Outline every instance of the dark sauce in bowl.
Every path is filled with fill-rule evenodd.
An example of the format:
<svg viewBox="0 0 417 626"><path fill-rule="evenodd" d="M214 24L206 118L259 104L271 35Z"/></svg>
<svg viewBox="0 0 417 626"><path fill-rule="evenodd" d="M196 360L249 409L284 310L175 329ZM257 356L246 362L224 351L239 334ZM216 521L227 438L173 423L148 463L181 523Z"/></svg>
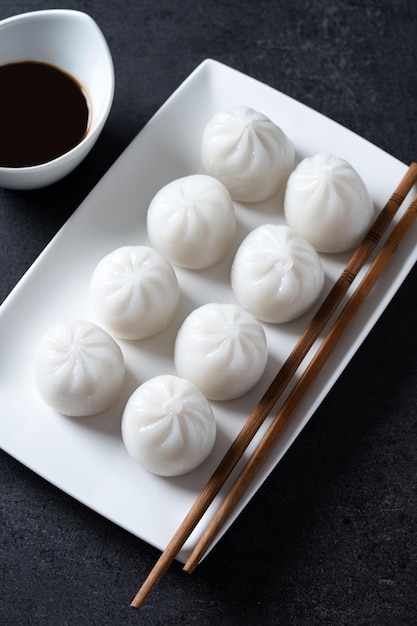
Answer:
<svg viewBox="0 0 417 626"><path fill-rule="evenodd" d="M76 79L54 66L44 63L28 61L0 65L0 167L10 167L17 168L37 165L53 160L76 146L86 135L89 129L90 111L88 99L82 87Z"/></svg>

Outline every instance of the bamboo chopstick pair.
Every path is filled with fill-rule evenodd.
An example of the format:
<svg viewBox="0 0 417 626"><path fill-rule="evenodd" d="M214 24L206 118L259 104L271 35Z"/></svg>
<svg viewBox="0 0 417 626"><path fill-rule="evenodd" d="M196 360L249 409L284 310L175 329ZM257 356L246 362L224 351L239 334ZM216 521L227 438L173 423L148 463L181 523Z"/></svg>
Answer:
<svg viewBox="0 0 417 626"><path fill-rule="evenodd" d="M340 276L260 401L253 411L165 549L131 603L132 607L139 608L162 577L220 490L266 418L291 380L299 366L311 348L391 222L400 206L417 180L417 163L412 163L389 200L378 216L370 230L354 253ZM265 433L216 513L184 566L184 571L192 572L229 516L296 408L363 302L388 264L396 250L417 217L417 194L395 227L315 354Z"/></svg>

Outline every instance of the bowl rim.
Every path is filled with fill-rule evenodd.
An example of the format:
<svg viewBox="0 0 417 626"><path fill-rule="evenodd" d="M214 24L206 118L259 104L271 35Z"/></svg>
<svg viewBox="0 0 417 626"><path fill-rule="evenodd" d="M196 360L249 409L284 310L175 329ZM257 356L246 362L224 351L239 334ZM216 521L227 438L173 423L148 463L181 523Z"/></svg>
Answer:
<svg viewBox="0 0 417 626"><path fill-rule="evenodd" d="M25 12L10 16L0 20L0 35L3 28L30 19L38 21L50 16L60 18L74 18L88 22L95 31L96 35L101 41L106 59L108 87L105 103L94 127L85 136L79 143L69 150L55 158L36 165L18 167L0 166L0 172L6 174L10 173L17 176L20 171L23 174L35 173L51 167L53 168L57 167L62 163L75 157L77 152L84 150L86 145L90 143L94 144L108 117L113 103L115 86L115 73L113 61L109 46L103 33L97 23L88 13L79 10L63 8L65 9L43 9ZM56 67L60 69L58 65Z"/></svg>

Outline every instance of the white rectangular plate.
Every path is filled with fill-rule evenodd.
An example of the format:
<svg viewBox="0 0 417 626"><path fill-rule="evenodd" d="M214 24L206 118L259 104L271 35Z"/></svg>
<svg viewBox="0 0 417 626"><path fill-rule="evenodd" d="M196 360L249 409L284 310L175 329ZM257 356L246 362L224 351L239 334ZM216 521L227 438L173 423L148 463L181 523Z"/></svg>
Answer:
<svg viewBox="0 0 417 626"><path fill-rule="evenodd" d="M55 322L72 317L89 318L88 292L91 272L102 256L121 245L146 244L146 212L150 200L162 185L178 177L199 172L199 142L203 127L214 113L242 103L266 114L285 131L296 146L298 158L328 151L349 161L364 178L378 210L385 204L406 170L406 166L366 141L314 111L271 88L217 62L207 59L197 68L158 111L42 253L0 308L1 375L0 380L0 443L3 449L53 484L137 536L163 550L242 425L298 339L313 313L283 327L266 326L270 357L265 374L254 390L237 401L213 404L218 424L218 436L212 456L194 472L179 478L162 478L143 471L126 453L120 435L120 419L126 399L139 383L159 373L174 373L172 356L175 334L183 318L195 307L210 301L233 301L228 281L229 268L238 242L225 260L208 271L194 272L177 269L182 295L179 313L173 324L159 336L140 342L119 342L125 354L128 373L121 400L106 413L85 419L71 419L54 413L39 398L32 382L32 354L40 334ZM298 409L228 524L235 518L288 449L352 357L417 260L413 231L399 251ZM262 222L283 222L282 207L272 202L253 208L236 205L240 237ZM350 255L322 257L327 277L325 293L339 276ZM213 511L212 506L177 558L184 562Z"/></svg>

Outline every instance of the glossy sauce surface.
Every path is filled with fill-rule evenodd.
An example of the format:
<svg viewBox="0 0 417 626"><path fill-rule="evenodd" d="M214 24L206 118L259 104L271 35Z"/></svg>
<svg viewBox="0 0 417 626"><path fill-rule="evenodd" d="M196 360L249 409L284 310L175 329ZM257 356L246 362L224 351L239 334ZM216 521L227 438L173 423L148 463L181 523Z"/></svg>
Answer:
<svg viewBox="0 0 417 626"><path fill-rule="evenodd" d="M54 159L76 146L85 136L88 131L90 114L88 99L80 84L70 75L51 65L32 61L24 61L0 66L0 167L25 167L40 164Z"/></svg>

